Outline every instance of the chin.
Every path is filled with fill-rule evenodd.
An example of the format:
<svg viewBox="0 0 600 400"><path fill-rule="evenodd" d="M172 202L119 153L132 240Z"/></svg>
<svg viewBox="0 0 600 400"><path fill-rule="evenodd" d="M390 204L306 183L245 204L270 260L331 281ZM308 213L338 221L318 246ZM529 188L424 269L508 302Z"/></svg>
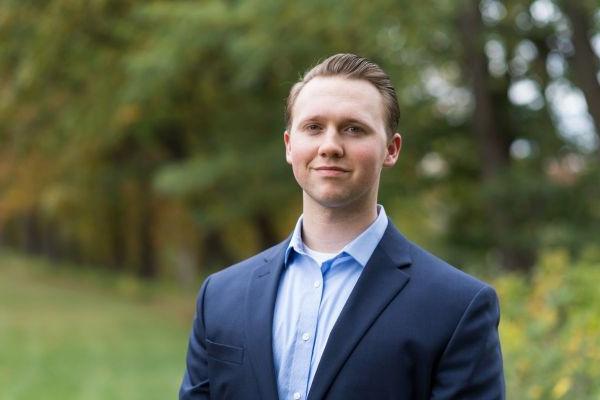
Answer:
<svg viewBox="0 0 600 400"><path fill-rule="evenodd" d="M356 199L353 198L346 195L336 194L328 194L330 195L312 196L308 195L317 203L322 207L331 208L339 208L347 206L353 203Z"/></svg>

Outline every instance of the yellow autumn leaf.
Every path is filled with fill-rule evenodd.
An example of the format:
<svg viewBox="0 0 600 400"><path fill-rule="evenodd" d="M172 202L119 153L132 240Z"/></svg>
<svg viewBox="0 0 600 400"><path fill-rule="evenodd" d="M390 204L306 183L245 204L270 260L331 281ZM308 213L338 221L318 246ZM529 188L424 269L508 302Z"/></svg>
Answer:
<svg viewBox="0 0 600 400"><path fill-rule="evenodd" d="M552 390L552 391L554 398L558 399L562 398L565 394L570 388L572 384L571 378L569 377L562 377L555 385Z"/></svg>

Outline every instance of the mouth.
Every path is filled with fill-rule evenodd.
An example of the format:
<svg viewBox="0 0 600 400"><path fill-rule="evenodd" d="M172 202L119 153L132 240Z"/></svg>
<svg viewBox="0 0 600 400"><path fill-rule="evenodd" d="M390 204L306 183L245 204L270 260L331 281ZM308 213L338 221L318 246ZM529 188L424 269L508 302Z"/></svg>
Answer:
<svg viewBox="0 0 600 400"><path fill-rule="evenodd" d="M341 167L335 166L320 166L320 167L313 168L318 171L329 171L344 172L348 172L350 171Z"/></svg>
<svg viewBox="0 0 600 400"><path fill-rule="evenodd" d="M349 172L349 170L341 167L335 166L320 166L313 169L317 172L317 173L323 176L332 176L330 177L342 175L348 172Z"/></svg>

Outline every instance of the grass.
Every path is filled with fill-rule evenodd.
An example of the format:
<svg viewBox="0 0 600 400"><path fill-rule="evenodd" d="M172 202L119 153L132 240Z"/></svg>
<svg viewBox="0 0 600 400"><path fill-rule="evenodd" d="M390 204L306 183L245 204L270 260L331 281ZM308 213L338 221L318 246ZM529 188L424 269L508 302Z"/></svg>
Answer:
<svg viewBox="0 0 600 400"><path fill-rule="evenodd" d="M183 371L187 337L193 313L195 293L182 291L161 283L155 284L144 283L129 276L101 272L79 266L57 265L27 257L4 253L0 249L0 400L62 400L175 399ZM509 273L491 280L500 295L502 314L500 329L504 356L508 398L523 399L600 399L600 298L597 286L600 279L600 265L597 257L574 264L562 251L545 253L531 278Z"/></svg>
<svg viewBox="0 0 600 400"><path fill-rule="evenodd" d="M126 276L101 275L95 272L81 272L71 267L51 265L43 261L0 253L0 400L51 399L103 399L151 400L175 398L183 371L187 337L193 313L194 293L178 293L175 289L146 284Z"/></svg>

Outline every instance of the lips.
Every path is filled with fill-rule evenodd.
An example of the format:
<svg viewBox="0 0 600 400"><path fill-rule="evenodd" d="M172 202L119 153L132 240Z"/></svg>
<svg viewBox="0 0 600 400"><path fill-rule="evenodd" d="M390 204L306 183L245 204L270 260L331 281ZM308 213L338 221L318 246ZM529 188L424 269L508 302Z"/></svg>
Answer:
<svg viewBox="0 0 600 400"><path fill-rule="evenodd" d="M319 176L323 178L336 178L345 176L350 170L337 166L320 166L315 168L314 169L315 173Z"/></svg>
<svg viewBox="0 0 600 400"><path fill-rule="evenodd" d="M348 172L350 171L346 169L341 167L335 166L321 166L319 167L313 168L318 171L327 171L344 172Z"/></svg>

